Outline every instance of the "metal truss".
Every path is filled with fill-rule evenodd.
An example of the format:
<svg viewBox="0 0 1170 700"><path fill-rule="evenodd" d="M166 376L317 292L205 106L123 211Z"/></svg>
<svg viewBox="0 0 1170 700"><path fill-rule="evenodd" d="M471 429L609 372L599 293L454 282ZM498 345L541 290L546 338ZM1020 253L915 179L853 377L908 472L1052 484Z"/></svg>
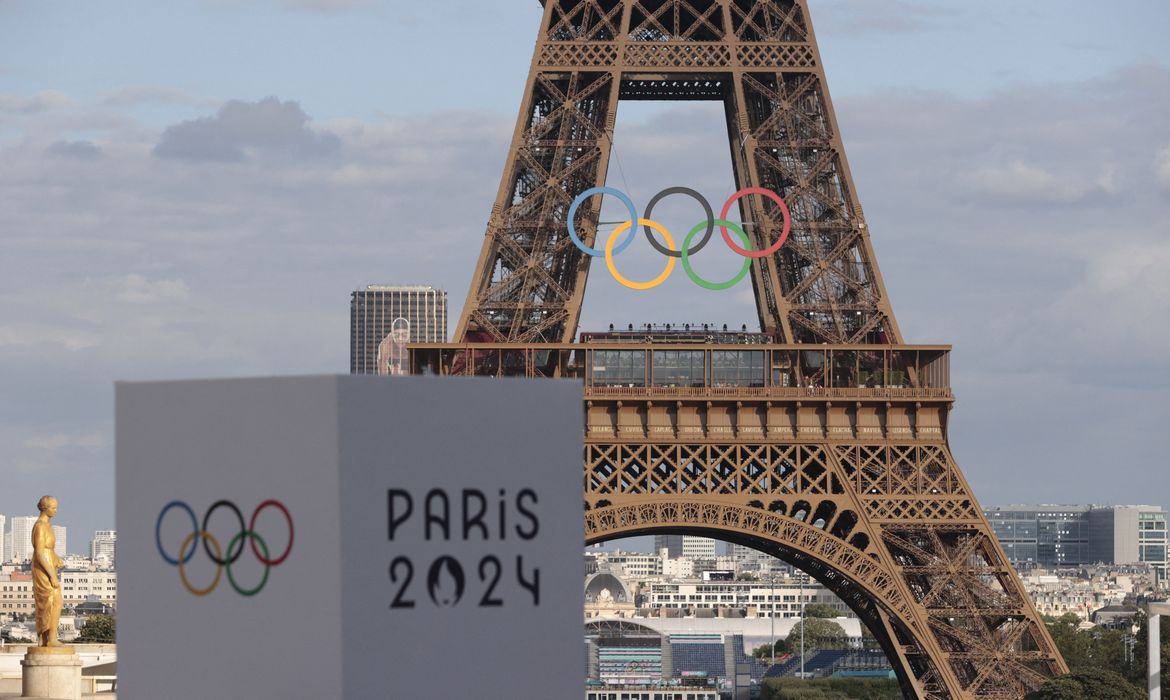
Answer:
<svg viewBox="0 0 1170 700"><path fill-rule="evenodd" d="M485 342L571 342L575 336L590 260L573 245L566 231L568 207L580 192L605 183L619 99L721 100L725 104L737 186L765 187L779 193L790 206L794 225L788 243L772 256L754 262L752 276L761 327L786 342L869 343L900 342L900 337L874 257L861 208L853 189L815 41L803 2L731 0L547 0L521 112L471 288L456 334L461 340ZM740 214L758 250L777 238L782 221L775 203L750 197L740 201ZM596 236L598 209L584 207L577 229L591 246Z"/></svg>
<svg viewBox="0 0 1170 700"><path fill-rule="evenodd" d="M997 543L944 443L732 443L718 444L586 442L586 535L589 542L660 532L700 533L751 546L788 560L823 582L851 606L883 644L909 698L1021 698L1067 668Z"/></svg>
<svg viewBox="0 0 1170 700"><path fill-rule="evenodd" d="M908 698L1020 698L1067 668L1004 554L946 444L951 396L945 347L902 346L846 160L805 0L543 0L544 16L513 141L458 330L458 346L412 346L412 370L419 373L578 378L585 383L584 507L588 542L667 531L706 534L771 552L809 572L848 603L883 645ZM777 345L761 347L771 372L758 385L729 387L712 380L712 355L706 355L703 385L657 385L651 359L666 341L574 343L590 260L573 245L566 228L569 205L583 191L605 183L620 99L721 100L725 106L736 184L775 190L789 204L793 221L790 239L776 254L754 261L751 275L762 330ZM596 382L590 347L645 351L647 374L638 383ZM778 235L781 219L773 203L753 196L740 201L740 213L755 248L767 247ZM599 210L595 203L582 207L577 229L586 243L594 246ZM727 341L711 338L695 341L710 354Z"/></svg>

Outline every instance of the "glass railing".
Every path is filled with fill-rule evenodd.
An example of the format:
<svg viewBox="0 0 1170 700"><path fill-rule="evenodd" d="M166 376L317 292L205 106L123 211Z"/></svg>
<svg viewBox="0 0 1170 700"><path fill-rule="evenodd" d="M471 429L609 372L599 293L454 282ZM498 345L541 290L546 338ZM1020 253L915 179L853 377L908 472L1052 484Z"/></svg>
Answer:
<svg viewBox="0 0 1170 700"><path fill-rule="evenodd" d="M411 373L421 375L574 378L584 382L586 394L598 396L750 396L790 398L949 397L949 346L869 345L864 346L750 345L683 345L609 342L598 344L513 345L501 344L416 344L409 347Z"/></svg>

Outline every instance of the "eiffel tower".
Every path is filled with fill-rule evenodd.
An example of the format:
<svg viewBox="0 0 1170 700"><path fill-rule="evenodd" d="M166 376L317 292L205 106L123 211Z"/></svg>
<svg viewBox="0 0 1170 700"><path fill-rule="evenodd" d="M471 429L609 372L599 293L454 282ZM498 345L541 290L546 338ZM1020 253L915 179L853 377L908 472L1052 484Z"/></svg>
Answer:
<svg viewBox="0 0 1170 700"><path fill-rule="evenodd" d="M542 22L506 166L454 345L411 345L412 371L445 374L579 378L585 384L584 513L588 543L658 533L700 534L751 546L795 564L838 594L876 636L894 667L906 698L1020 698L1067 668L994 535L948 446L950 347L905 345L889 303L847 162L805 0L544 0ZM621 100L720 100L725 108L736 185L778 192L790 209L791 234L781 249L750 264L761 332L726 332L726 328L644 329L576 335L590 259L566 233L570 207L579 194L605 184L618 105ZM739 198L739 214L753 250L763 250L779 238L785 214L766 196ZM577 214L576 229L587 246L595 245L601 198L592 196Z"/></svg>

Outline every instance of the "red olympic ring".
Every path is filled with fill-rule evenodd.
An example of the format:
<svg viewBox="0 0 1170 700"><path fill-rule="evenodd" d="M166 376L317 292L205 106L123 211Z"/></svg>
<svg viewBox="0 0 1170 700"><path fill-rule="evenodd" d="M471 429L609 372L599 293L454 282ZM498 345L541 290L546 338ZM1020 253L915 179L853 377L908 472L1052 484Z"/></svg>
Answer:
<svg viewBox="0 0 1170 700"><path fill-rule="evenodd" d="M723 207L720 218L726 220L733 204L741 198L748 195L755 194L764 196L770 199L779 206L783 215L783 229L780 238L770 247L757 251L748 250L737 245L732 239L727 227L720 225L721 234L728 247L741 256L752 258L761 258L772 254L778 251L786 241L791 231L792 221L790 210L782 198L777 194L764 188L756 187L749 187L736 192Z"/></svg>
<svg viewBox="0 0 1170 700"><path fill-rule="evenodd" d="M287 521L289 530L289 539L285 550L277 559L269 560L263 556L257 548L256 538L250 538L251 549L259 561L267 566L278 566L286 560L290 553L293 545L294 535L293 521L288 510L281 502L274 499L269 499L258 505L254 512L249 525L249 530L254 532L257 518L260 512L265 508L271 506L275 507L282 512Z"/></svg>

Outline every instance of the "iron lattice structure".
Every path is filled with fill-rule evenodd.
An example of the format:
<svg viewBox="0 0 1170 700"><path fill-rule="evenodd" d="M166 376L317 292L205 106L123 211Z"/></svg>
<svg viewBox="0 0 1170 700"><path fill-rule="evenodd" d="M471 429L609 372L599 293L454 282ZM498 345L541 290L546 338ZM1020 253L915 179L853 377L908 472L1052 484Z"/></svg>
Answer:
<svg viewBox="0 0 1170 700"><path fill-rule="evenodd" d="M446 374L576 377L585 382L585 521L588 541L666 532L705 534L749 545L784 558L816 577L848 602L883 644L908 698L1019 698L1067 668L988 525L946 442L951 406L948 346L904 346L881 279L844 153L805 0L545 0L543 20L507 165L457 332L461 345L412 345L412 371ZM605 183L618 104L621 99L723 100L737 187L765 187L783 196L792 213L792 234L778 253L755 261L751 273L762 334L599 334L574 342L590 261L572 242L565 223L570 205L581 192ZM779 235L780 213L766 198L740 199L740 214L757 250ZM586 244L594 245L600 207L583 207L576 226ZM686 354L689 379L677 381L679 352ZM605 367L616 357L626 365L619 381ZM726 366L739 362L748 368L729 381Z"/></svg>

